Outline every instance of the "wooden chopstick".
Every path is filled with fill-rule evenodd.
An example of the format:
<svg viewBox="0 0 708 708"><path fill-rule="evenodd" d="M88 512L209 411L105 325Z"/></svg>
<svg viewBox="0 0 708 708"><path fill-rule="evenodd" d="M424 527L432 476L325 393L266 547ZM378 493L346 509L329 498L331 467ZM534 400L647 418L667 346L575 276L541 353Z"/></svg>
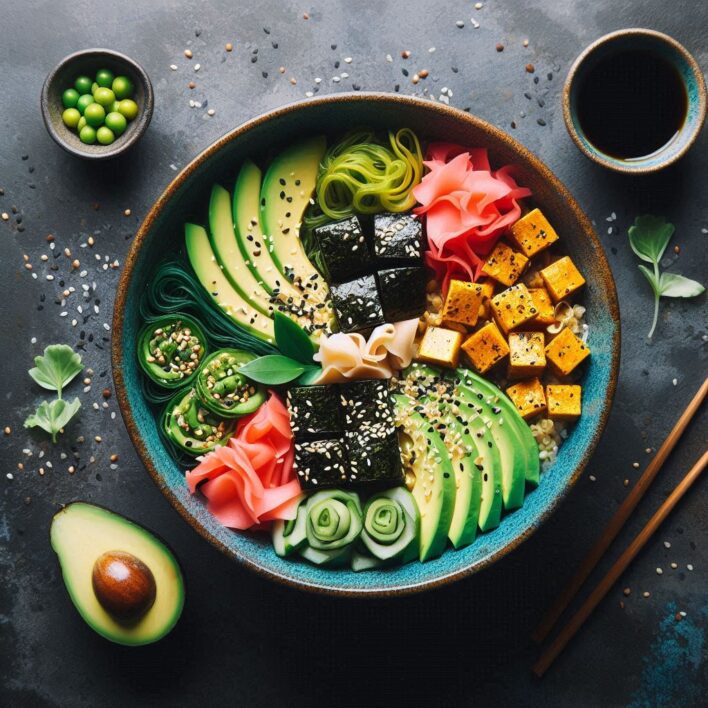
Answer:
<svg viewBox="0 0 708 708"><path fill-rule="evenodd" d="M679 501L708 465L708 450L706 450L698 461L691 469L614 564L588 597L578 611L563 628L555 639L541 656L532 669L536 676L541 677L580 628L588 617L601 601Z"/></svg>
<svg viewBox="0 0 708 708"><path fill-rule="evenodd" d="M708 392L708 377L701 386L678 420L658 451L628 495L613 516L603 533L584 559L576 572L559 596L555 603L548 610L532 635L532 640L539 643L545 639L624 525L652 483L662 465L675 446L691 420L702 404Z"/></svg>

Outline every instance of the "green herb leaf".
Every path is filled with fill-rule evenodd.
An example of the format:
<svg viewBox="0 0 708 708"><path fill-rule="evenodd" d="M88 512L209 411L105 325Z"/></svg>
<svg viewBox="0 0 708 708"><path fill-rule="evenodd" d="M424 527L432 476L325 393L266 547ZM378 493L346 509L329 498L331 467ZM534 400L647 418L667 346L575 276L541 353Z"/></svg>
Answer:
<svg viewBox="0 0 708 708"><path fill-rule="evenodd" d="M278 311L274 313L274 328L276 344L282 354L295 360L309 365L316 350L312 341L306 333L295 321Z"/></svg>
<svg viewBox="0 0 708 708"><path fill-rule="evenodd" d="M309 365L306 366L304 371L297 379L296 383L303 386L313 385L322 373L322 368L319 366Z"/></svg>
<svg viewBox="0 0 708 708"><path fill-rule="evenodd" d="M76 398L71 402L58 398L50 402L43 401L39 406L36 411L25 420L24 427L29 428L36 427L40 427L52 436L52 441L56 442L57 435L69 422L81 407L80 399Z"/></svg>
<svg viewBox="0 0 708 708"><path fill-rule="evenodd" d="M49 390L57 391L60 399L62 389L82 371L81 357L68 346L63 344L54 344L46 347L42 356L38 356L34 358L35 367L29 370L29 374L39 386Z"/></svg>
<svg viewBox="0 0 708 708"><path fill-rule="evenodd" d="M279 355L266 355L249 362L241 366L239 372L254 381L268 385L277 385L289 382L298 378L305 370L305 366L297 361L285 356Z"/></svg>
<svg viewBox="0 0 708 708"><path fill-rule="evenodd" d="M655 264L659 263L674 231L674 226L663 218L650 215L643 215L636 218L634 224L628 229L630 245L635 254L644 261Z"/></svg>
<svg viewBox="0 0 708 708"><path fill-rule="evenodd" d="M659 288L661 297L673 297L688 298L697 296L705 291L705 287L700 283L696 281L677 274L669 273L662 273L660 279Z"/></svg>
<svg viewBox="0 0 708 708"><path fill-rule="evenodd" d="M644 274L650 285L654 294L658 298L661 294L660 289L660 285L661 275L657 278L654 272L645 266L640 264L638 267L640 271Z"/></svg>

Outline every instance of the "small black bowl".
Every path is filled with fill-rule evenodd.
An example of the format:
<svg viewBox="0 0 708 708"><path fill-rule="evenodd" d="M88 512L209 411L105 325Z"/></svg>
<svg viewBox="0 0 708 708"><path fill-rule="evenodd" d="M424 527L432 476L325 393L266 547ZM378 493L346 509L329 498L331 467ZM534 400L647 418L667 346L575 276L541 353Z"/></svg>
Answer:
<svg viewBox="0 0 708 708"><path fill-rule="evenodd" d="M151 120L154 104L154 97L151 82L145 70L135 61L121 53L106 49L87 49L72 54L64 58L49 74L44 83L41 94L41 105L43 120L50 135L61 147L73 154L86 159L99 160L115 157L128 149L143 136ZM129 122L125 132L109 145L94 144L90 145L81 142L77 133L69 128L63 123L62 116L63 111L62 94L67 89L73 87L75 79L80 75L95 76L96 72L103 68L109 69L116 75L125 75L133 82L134 88L133 100L138 104L139 110L138 116L134 120Z"/></svg>

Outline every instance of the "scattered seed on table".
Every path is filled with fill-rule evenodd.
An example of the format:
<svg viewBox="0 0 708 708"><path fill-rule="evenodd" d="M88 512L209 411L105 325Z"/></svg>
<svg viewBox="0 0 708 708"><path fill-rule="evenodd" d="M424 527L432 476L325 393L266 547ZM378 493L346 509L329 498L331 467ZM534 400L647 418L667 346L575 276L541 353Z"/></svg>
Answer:
<svg viewBox="0 0 708 708"><path fill-rule="evenodd" d="M2 212L1 217L4 221L6 221L10 218L8 213L6 212Z"/></svg>
<svg viewBox="0 0 708 708"><path fill-rule="evenodd" d="M481 10L483 7L483 3L479 2L477 2L474 7L476 8L474 9Z"/></svg>
<svg viewBox="0 0 708 708"><path fill-rule="evenodd" d="M114 463L118 461L119 460L119 456L116 454L112 454L110 457L110 461Z"/></svg>
<svg viewBox="0 0 708 708"><path fill-rule="evenodd" d="M188 84L188 88L191 89L197 88L195 82L191 81Z"/></svg>
<svg viewBox="0 0 708 708"><path fill-rule="evenodd" d="M215 109L211 108L209 110L208 108L207 114L210 116L214 116L215 114Z"/></svg>
<svg viewBox="0 0 708 708"><path fill-rule="evenodd" d="M664 541L664 547L668 549L671 548L671 543L668 541Z"/></svg>
<svg viewBox="0 0 708 708"><path fill-rule="evenodd" d="M627 587L625 589L624 587L623 593L625 596L629 596L631 593L631 588Z"/></svg>
<svg viewBox="0 0 708 708"><path fill-rule="evenodd" d="M596 481L596 477L594 475L590 475L589 478L589 479L591 482L595 482Z"/></svg>
<svg viewBox="0 0 708 708"><path fill-rule="evenodd" d="M663 569L661 567L657 567L656 570L656 574L658 575L662 575L663 573Z"/></svg>
<svg viewBox="0 0 708 708"><path fill-rule="evenodd" d="M686 570L692 571L694 570L694 566L691 564L687 564L686 568L688 569Z"/></svg>
<svg viewBox="0 0 708 708"><path fill-rule="evenodd" d="M225 49L227 52L231 52L233 49L233 44L229 42L225 44Z"/></svg>
<svg viewBox="0 0 708 708"><path fill-rule="evenodd" d="M185 49L184 52L184 56L189 59L193 58L193 54L191 50L189 49Z"/></svg>
<svg viewBox="0 0 708 708"><path fill-rule="evenodd" d="M123 211L125 212L123 212L126 217L130 216L132 213L131 209L128 208Z"/></svg>
<svg viewBox="0 0 708 708"><path fill-rule="evenodd" d="M419 77L424 79L428 77L429 76L429 72L426 68L418 72Z"/></svg>
<svg viewBox="0 0 708 708"><path fill-rule="evenodd" d="M353 60L352 57L345 57L344 60L345 63L350 64L351 64Z"/></svg>
<svg viewBox="0 0 708 708"><path fill-rule="evenodd" d="M198 62L194 67L194 71L197 72L200 70L201 66Z"/></svg>
<svg viewBox="0 0 708 708"><path fill-rule="evenodd" d="M528 63L525 67L526 72L529 73L533 73L535 72L535 68L534 64L530 63Z"/></svg>
<svg viewBox="0 0 708 708"><path fill-rule="evenodd" d="M461 29L464 28L464 23L462 20L458 20L457 22L456 20L456 26Z"/></svg>
<svg viewBox="0 0 708 708"><path fill-rule="evenodd" d="M676 569L678 568L678 564L674 562L673 561L670 565L670 566L672 569Z"/></svg>
<svg viewBox="0 0 708 708"><path fill-rule="evenodd" d="M632 467L636 469L640 467L640 466L639 462L636 462L636 461L632 463Z"/></svg>
<svg viewBox="0 0 708 708"><path fill-rule="evenodd" d="M645 598L649 598L651 594L650 592L646 591L645 590L642 594L643 597Z"/></svg>
<svg viewBox="0 0 708 708"><path fill-rule="evenodd" d="M297 80L293 77L292 76L289 80L290 84L295 85L297 84ZM337 78L339 77L334 77Z"/></svg>
<svg viewBox="0 0 708 708"><path fill-rule="evenodd" d="M310 16L308 13L304 13L303 15L303 19L305 20L309 20Z"/></svg>
<svg viewBox="0 0 708 708"><path fill-rule="evenodd" d="M78 259L74 259L71 264L73 270L74 269L75 270L79 268L80 266L80 262Z"/></svg>
<svg viewBox="0 0 708 708"><path fill-rule="evenodd" d="M537 119L537 124L540 126L546 126L546 122L544 119L540 118Z"/></svg>
<svg viewBox="0 0 708 708"><path fill-rule="evenodd" d="M504 48L504 45L501 43L497 43L495 48L497 52L503 52Z"/></svg>
<svg viewBox="0 0 708 708"><path fill-rule="evenodd" d="M407 59L411 56L411 52L408 50L405 50L401 51L401 56L403 59Z"/></svg>
<svg viewBox="0 0 708 708"><path fill-rule="evenodd" d="M10 435L12 431L12 430L10 426L6 426L4 429L4 434L6 435Z"/></svg>
<svg viewBox="0 0 708 708"><path fill-rule="evenodd" d="M478 29L480 27L480 23L474 18L473 17L469 19L474 29Z"/></svg>

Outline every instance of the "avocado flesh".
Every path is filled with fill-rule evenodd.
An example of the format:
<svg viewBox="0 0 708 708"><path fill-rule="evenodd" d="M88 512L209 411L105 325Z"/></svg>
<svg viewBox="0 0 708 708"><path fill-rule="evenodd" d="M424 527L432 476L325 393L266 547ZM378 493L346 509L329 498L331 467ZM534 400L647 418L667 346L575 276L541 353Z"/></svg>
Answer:
<svg viewBox="0 0 708 708"><path fill-rule="evenodd" d="M411 491L420 512L421 522L420 527L419 558L422 562L441 555L444 550L455 504L455 479L449 455L441 436L434 430L430 422L414 410L417 402L405 395L395 394L393 398L395 407L396 421L400 431L399 435L408 437L415 455L413 461L407 465L409 471L415 475L415 483ZM404 444L400 445L404 451L404 463L408 445Z"/></svg>
<svg viewBox="0 0 708 708"><path fill-rule="evenodd" d="M488 381L468 370L459 369L454 373L459 381L474 392L478 399L481 393L485 405L499 408L503 417L503 425L511 428L516 441L514 448L517 457L522 467L525 481L534 486L538 486L540 479L540 463L538 445L528 424L522 418L509 399ZM518 470L514 474L518 475Z"/></svg>
<svg viewBox="0 0 708 708"><path fill-rule="evenodd" d="M106 639L123 645L136 646L156 642L172 630L180 617L184 602L184 582L179 564L167 546L146 529L127 519L106 509L82 502L75 502L66 506L53 517L50 533L51 545L58 557L65 585L73 604L89 626ZM154 603L144 616L132 624L119 623L101 606L94 593L92 583L93 566L98 556L109 551L124 551L137 557L152 571L156 585L156 595Z"/></svg>
<svg viewBox="0 0 708 708"><path fill-rule="evenodd" d="M260 196L260 220L262 229L268 241L272 259L282 274L292 283L301 285L310 295L311 302L323 302L327 301L328 287L323 278L308 259L299 235L302 219L316 186L320 163L326 148L326 140L323 135L297 143L284 151L273 159L263 179Z"/></svg>
<svg viewBox="0 0 708 708"><path fill-rule="evenodd" d="M223 272L213 251L206 231L203 227L192 224L185 224L185 242L189 259L197 278L215 303L235 322L246 331L258 338L270 343L274 343L274 327L273 320L254 308L235 290Z"/></svg>
<svg viewBox="0 0 708 708"><path fill-rule="evenodd" d="M246 302L266 316L272 317L273 309L269 296L262 284L254 275L247 265L236 240L233 225L231 218L230 197L229 192L216 183L212 188L209 206L210 243L224 274L233 288Z"/></svg>
<svg viewBox="0 0 708 708"><path fill-rule="evenodd" d="M318 295L315 299L309 288L305 289L290 282L280 271L275 263L271 254L272 249L262 230L259 215L259 206L262 172L251 160L246 160L240 170L233 193L231 214L237 243L245 263L271 297L271 303L295 321L308 332L313 325L321 325L326 332L330 330L333 316L330 303L325 307L315 307L323 301ZM292 304L305 310L303 314L293 314Z"/></svg>

